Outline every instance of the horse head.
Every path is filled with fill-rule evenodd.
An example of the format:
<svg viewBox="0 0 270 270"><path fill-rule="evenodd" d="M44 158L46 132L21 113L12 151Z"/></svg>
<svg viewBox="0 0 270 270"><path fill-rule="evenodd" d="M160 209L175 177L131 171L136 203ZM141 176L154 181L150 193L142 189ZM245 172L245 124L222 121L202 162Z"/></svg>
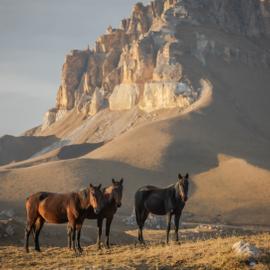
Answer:
<svg viewBox="0 0 270 270"><path fill-rule="evenodd" d="M116 205L118 208L121 207L122 203L123 184L123 178L120 179L120 181L116 181L113 177L112 181L111 198L116 204Z"/></svg>
<svg viewBox="0 0 270 270"><path fill-rule="evenodd" d="M180 173L178 176L178 183L179 191L179 195L183 202L186 202L188 199L189 180L189 174L187 173L184 178Z"/></svg>
<svg viewBox="0 0 270 270"><path fill-rule="evenodd" d="M89 200L90 206L92 206L95 213L96 214L98 214L101 210L103 207L103 196L102 192L100 188L101 188L101 184L97 186L92 186L94 185L90 184L89 189L89 195L90 202Z"/></svg>

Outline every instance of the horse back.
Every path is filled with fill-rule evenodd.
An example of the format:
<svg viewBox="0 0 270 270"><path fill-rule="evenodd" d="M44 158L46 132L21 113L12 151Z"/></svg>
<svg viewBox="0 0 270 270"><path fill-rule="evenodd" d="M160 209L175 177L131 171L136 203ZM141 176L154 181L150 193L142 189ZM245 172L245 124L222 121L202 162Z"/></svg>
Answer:
<svg viewBox="0 0 270 270"><path fill-rule="evenodd" d="M148 186L144 186L138 189L135 194L135 207L139 207L141 208L142 206L153 191L156 191L158 188L154 186L146 185Z"/></svg>
<svg viewBox="0 0 270 270"><path fill-rule="evenodd" d="M46 192L38 192L33 194L28 197L27 197L25 205L26 205L26 210L30 209L32 207L37 207L40 202L49 196L50 193Z"/></svg>
<svg viewBox="0 0 270 270"><path fill-rule="evenodd" d="M39 192L34 194L27 198L26 205L27 212L29 217L42 216L48 223L64 223L68 221L68 216L70 212L76 219L79 215L80 201L77 193L57 193L43 192Z"/></svg>
<svg viewBox="0 0 270 270"><path fill-rule="evenodd" d="M135 197L135 206L137 210L140 209L147 209L148 212L159 215L164 215L173 208L170 204L171 198L171 187L164 188L160 188L153 186L148 186L150 185L142 187L136 192Z"/></svg>

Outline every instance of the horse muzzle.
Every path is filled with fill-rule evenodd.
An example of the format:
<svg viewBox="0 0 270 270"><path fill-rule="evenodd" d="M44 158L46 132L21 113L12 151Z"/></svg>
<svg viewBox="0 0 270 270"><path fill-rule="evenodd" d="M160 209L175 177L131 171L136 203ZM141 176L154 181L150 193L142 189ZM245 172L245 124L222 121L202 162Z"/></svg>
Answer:
<svg viewBox="0 0 270 270"><path fill-rule="evenodd" d="M117 207L120 208L122 204L121 203L117 203Z"/></svg>

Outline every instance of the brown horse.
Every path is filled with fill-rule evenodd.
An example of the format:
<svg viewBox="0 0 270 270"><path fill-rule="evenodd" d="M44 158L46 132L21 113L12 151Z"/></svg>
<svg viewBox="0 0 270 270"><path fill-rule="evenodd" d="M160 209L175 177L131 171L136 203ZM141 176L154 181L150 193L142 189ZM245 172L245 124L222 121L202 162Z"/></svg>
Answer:
<svg viewBox="0 0 270 270"><path fill-rule="evenodd" d="M123 178L119 181L114 180L116 179L112 179L112 185L103 189L103 196L104 204L102 209L100 213L96 213L92 207L89 207L86 214L86 218L91 219L97 219L98 233L97 241L97 245L100 250L101 246L101 239L102 231L103 219L106 219L106 245L108 249L110 246L110 241L109 236L110 232L110 228L114 215L119 207L121 207L122 202L123 184Z"/></svg>
<svg viewBox="0 0 270 270"><path fill-rule="evenodd" d="M80 243L80 235L83 222L86 214L86 210L91 206L94 212L98 214L101 210L103 203L103 197L100 185L96 187L91 184L88 188L87 188L78 192L64 193L63 194L59 193L39 192L34 194L27 198L26 203L27 219L27 223L25 231L25 248L26 252L29 252L29 236L32 230L34 236L35 248L36 251L40 251L39 240L39 234L45 222L57 224L68 222L69 228L68 235L69 233L69 246L71 249L71 240L72 238L74 252L75 250L76 252L75 239L77 235L77 247L79 252L83 252Z"/></svg>
<svg viewBox="0 0 270 270"><path fill-rule="evenodd" d="M188 198L189 175L188 174L183 178L179 173L177 183L166 188L158 188L154 186L145 186L140 188L135 194L135 208L136 220L139 228L138 233L138 240L142 243L144 243L143 234L143 227L149 213L152 213L158 215L167 215L167 244L169 241L169 235L172 215L174 215L175 233L176 241L178 241L178 236L179 222L182 211Z"/></svg>

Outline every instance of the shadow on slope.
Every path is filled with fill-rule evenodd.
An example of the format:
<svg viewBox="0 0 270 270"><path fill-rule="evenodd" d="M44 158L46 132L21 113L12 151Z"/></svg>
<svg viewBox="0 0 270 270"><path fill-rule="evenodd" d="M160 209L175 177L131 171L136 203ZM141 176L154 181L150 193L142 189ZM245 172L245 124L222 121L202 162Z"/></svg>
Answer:
<svg viewBox="0 0 270 270"><path fill-rule="evenodd" d="M0 138L0 166L7 164L11 162L16 162L24 160L30 158L34 154L44 148L58 141L58 138L54 136L37 137L33 136L23 136L17 137L6 135Z"/></svg>
<svg viewBox="0 0 270 270"><path fill-rule="evenodd" d="M99 142L101 143L91 143L77 144L64 146L58 150L57 157L60 159L70 159L79 157L84 155L104 145L104 142Z"/></svg>
<svg viewBox="0 0 270 270"><path fill-rule="evenodd" d="M167 169L175 167L173 163L177 162L181 163L181 167L193 173L198 173L206 171L218 165L217 156L222 153L228 156L238 157L247 161L247 162L265 169L270 170L270 127L269 122L270 108L265 101L270 99L270 93L266 86L270 84L270 78L268 75L269 70L256 68L246 67L236 65L230 65L225 63L221 63L215 59L208 59L208 69L199 71L199 62L196 71L191 67L196 65L189 60L185 65L186 71L196 81L204 75L213 83L213 100L211 105L196 112L193 112L184 117L179 117L169 120L169 125L168 132L171 136L171 142L166 149L161 161L162 167ZM228 78L225 82L224 78Z"/></svg>
<svg viewBox="0 0 270 270"><path fill-rule="evenodd" d="M106 160L94 160L85 158L51 162L27 168L15 169L9 171L1 172L0 179L0 195L1 199L0 203L1 207L12 205L16 210L17 216L25 216L24 201L29 194L40 191L69 192L73 190L78 190L89 185L89 183L97 184L102 183L103 187L111 184L111 179L124 177L124 187L123 206L118 210L118 214L124 216L129 216L133 210L134 200L134 194L138 188L147 184L151 184L162 187L176 182L178 169L179 164L174 163L176 167L171 167L167 170L160 171L138 168L121 162ZM266 194L269 190L269 185L267 185L267 179L270 175L268 171L260 169L241 160L233 159L227 162L221 163L219 167L191 177L191 187L190 198L184 211L183 221L192 221L221 222L235 224L252 224L265 225L269 224L270 212L266 209L270 202ZM261 211L257 211L260 207Z"/></svg>
<svg viewBox="0 0 270 270"><path fill-rule="evenodd" d="M102 142L100 143L88 143L80 144L68 145L51 150L42 154L38 154L37 156L34 156L29 159L14 163L12 163L2 167L2 169L10 170L13 169L25 168L38 165L44 163L59 160L63 160L77 158L89 153L100 147L105 144Z"/></svg>

